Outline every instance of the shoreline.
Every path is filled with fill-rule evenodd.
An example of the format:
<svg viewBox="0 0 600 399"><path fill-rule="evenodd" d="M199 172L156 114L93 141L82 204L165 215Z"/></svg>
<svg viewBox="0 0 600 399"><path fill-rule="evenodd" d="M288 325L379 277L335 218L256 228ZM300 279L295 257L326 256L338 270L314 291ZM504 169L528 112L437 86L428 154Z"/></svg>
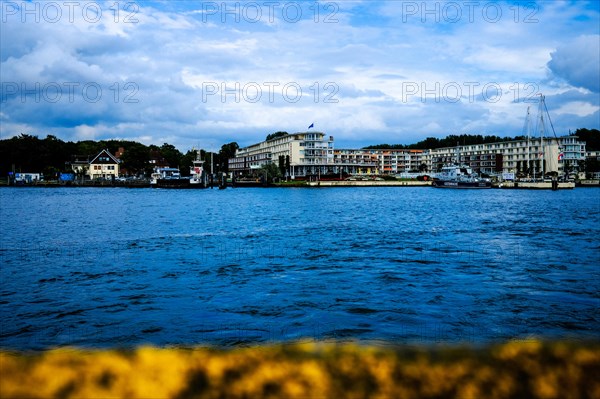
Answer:
<svg viewBox="0 0 600 399"><path fill-rule="evenodd" d="M351 187L432 187L432 181L404 180L392 181L394 180L385 180L381 181L373 180L332 180L310 181L297 180L299 181L272 183L265 186L257 183L247 184L237 182L234 186L230 181L226 188L303 188ZM1 187L8 187L27 188L31 187L40 188L128 188L132 189L141 188L152 188L149 182L140 181L138 182L115 182L107 181L78 183L50 181L32 183L31 184L9 185L2 182ZM492 189L545 190L552 190L552 182L530 182L520 181L518 182L506 181L492 184ZM559 190L579 188L596 188L600 187L600 180L583 180L580 182L558 182L557 189ZM205 188L196 188L199 189L211 189L210 185ZM215 183L212 188L220 188ZM170 190L179 188L168 188Z"/></svg>

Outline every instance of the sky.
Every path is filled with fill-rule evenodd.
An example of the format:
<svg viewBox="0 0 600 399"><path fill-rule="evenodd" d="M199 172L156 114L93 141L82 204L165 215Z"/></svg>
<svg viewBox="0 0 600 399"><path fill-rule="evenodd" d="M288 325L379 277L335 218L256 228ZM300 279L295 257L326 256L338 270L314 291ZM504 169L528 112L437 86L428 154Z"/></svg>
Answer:
<svg viewBox="0 0 600 399"><path fill-rule="evenodd" d="M309 127L335 137L335 148L355 148L378 143L409 144L427 138L458 134L513 136L522 135L528 106L535 116L540 93L544 95L555 132L559 137L579 128L600 129L600 1L320 1L205 2L201 1L0 1L0 140L25 133L45 137L50 134L66 141L117 139L133 140L148 144L172 143L183 152L196 147L214 151L233 140L243 147L263 140L268 133L306 131Z"/></svg>

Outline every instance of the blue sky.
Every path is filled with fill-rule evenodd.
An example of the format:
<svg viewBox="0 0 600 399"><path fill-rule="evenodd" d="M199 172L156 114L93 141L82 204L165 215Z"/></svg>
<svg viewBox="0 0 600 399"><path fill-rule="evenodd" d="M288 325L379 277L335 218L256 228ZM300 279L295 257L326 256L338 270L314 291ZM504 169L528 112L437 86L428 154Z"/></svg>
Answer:
<svg viewBox="0 0 600 399"><path fill-rule="evenodd" d="M233 140L243 146L257 142L273 131L303 132L310 125L335 137L336 147L356 147L379 143L412 143L430 136L441 137L451 134L490 134L510 136L521 135L528 104L534 107L538 92L544 94L558 136L580 127L600 128L600 6L598 1L493 2L489 1L373 1L315 2L268 1L244 2L155 1L58 1L30 2L1 0L0 5L1 139L24 133L42 136L53 134L64 140L130 139L149 144L172 143L184 152L194 146L214 150Z"/></svg>

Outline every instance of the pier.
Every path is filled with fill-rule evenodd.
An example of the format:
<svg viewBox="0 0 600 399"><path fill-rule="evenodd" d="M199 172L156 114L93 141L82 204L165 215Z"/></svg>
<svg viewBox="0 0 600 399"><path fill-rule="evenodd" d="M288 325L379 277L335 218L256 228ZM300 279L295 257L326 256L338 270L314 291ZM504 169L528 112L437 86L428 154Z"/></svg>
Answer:
<svg viewBox="0 0 600 399"><path fill-rule="evenodd" d="M398 186L415 187L431 186L431 182L429 181L371 181L373 180L365 181L356 180L358 181L343 180L345 181L325 181L307 182L307 185L311 187L369 187L373 186L382 187Z"/></svg>
<svg viewBox="0 0 600 399"><path fill-rule="evenodd" d="M548 189L552 190L565 189L575 189L575 182L511 182L505 182L507 181L494 185L494 187L505 189Z"/></svg>

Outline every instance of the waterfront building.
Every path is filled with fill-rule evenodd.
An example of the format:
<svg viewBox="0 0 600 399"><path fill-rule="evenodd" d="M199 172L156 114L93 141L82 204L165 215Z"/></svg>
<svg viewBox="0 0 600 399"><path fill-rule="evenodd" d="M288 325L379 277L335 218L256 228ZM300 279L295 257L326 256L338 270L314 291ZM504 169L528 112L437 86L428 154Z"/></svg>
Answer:
<svg viewBox="0 0 600 399"><path fill-rule="evenodd" d="M42 180L42 175L39 173L26 173L18 172L14 174L14 180L15 184L30 184L35 183Z"/></svg>
<svg viewBox="0 0 600 399"><path fill-rule="evenodd" d="M109 179L113 179L119 176L119 167L120 161L114 156L113 156L107 149L103 150L95 157L90 162L89 174L91 179L93 180L97 178Z"/></svg>
<svg viewBox="0 0 600 399"><path fill-rule="evenodd" d="M459 162L467 165L480 174L497 175L504 173L513 173L519 175L529 175L553 172L557 172L561 175L575 173L582 170L582 163L586 160L585 142L580 142L576 136L569 136L546 138L535 137L509 141L455 146L428 150L422 149L334 149L333 137L318 133L297 133L279 137L236 150L236 157L229 160L229 170L239 175L246 174L269 163L278 163L281 156L289 160L290 170L288 175L292 177L322 174L342 174L361 175L388 174L392 175L410 172L433 173L439 172L445 164Z"/></svg>
<svg viewBox="0 0 600 399"><path fill-rule="evenodd" d="M229 170L236 176L247 174L269 163L279 164L279 159L283 160L285 165L289 167L285 174L293 178L314 175L334 173L334 140L332 136L327 136L321 132L300 132L278 137L242 148L238 148L234 158L229 159Z"/></svg>
<svg viewBox="0 0 600 399"><path fill-rule="evenodd" d="M530 174L545 172L557 172L561 174L576 171L580 167L579 162L585 159L585 143L579 142L577 136L565 136L557 138L546 138L542 141L539 137L501 142L467 145L434 149L429 151L430 170L439 172L444 164L454 162L464 163L477 172L492 175L503 173ZM456 157L460 155L460 161Z"/></svg>
<svg viewBox="0 0 600 399"><path fill-rule="evenodd" d="M559 172L565 174L569 174L583 171L585 167L586 153L586 143L579 141L578 137L574 136L565 136L563 137L559 137L559 160Z"/></svg>
<svg viewBox="0 0 600 399"><path fill-rule="evenodd" d="M364 174L396 174L414 171L425 170L427 167L425 150L393 149L336 149L334 152L334 162L336 166L336 173L342 171L349 174L355 174L359 175Z"/></svg>
<svg viewBox="0 0 600 399"><path fill-rule="evenodd" d="M79 156L75 156L71 164L72 170L79 176L89 179L95 179L99 178L108 179L113 179L119 176L119 171L120 161L106 149L103 150L90 160L90 157Z"/></svg>
<svg viewBox="0 0 600 399"><path fill-rule="evenodd" d="M366 174L366 175L378 173L378 161L377 156L368 150L360 149L335 149L333 152L334 166L335 164L334 171L337 174L361 175Z"/></svg>
<svg viewBox="0 0 600 399"><path fill-rule="evenodd" d="M89 178L88 170L89 171L90 156L84 155L73 155L70 164L73 171L76 175L82 177Z"/></svg>

